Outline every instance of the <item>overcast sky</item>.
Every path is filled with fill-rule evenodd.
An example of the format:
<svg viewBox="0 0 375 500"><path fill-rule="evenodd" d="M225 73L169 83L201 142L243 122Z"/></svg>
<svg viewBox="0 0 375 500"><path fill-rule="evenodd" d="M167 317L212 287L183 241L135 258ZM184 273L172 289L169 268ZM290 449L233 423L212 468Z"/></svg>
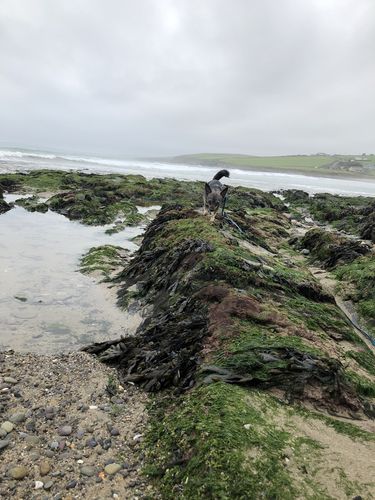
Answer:
<svg viewBox="0 0 375 500"><path fill-rule="evenodd" d="M375 0L0 0L0 146L21 146L110 155L139 156L167 155L197 152L233 152L255 154L311 153L319 151L349 153L375 152Z"/></svg>

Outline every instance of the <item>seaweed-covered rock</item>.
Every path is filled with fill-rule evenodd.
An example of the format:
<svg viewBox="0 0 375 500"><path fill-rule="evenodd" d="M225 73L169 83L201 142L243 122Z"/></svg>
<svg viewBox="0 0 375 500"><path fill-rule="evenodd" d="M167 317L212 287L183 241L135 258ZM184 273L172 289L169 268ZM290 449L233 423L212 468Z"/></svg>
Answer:
<svg viewBox="0 0 375 500"><path fill-rule="evenodd" d="M372 241L374 244L375 242L375 204L374 204L365 216L360 228L360 234L361 238Z"/></svg>
<svg viewBox="0 0 375 500"><path fill-rule="evenodd" d="M35 195L34 196L26 198L21 198L15 201L15 204L21 206L28 211L33 212L37 212L46 213L48 210L48 206L45 202L40 202L39 196Z"/></svg>
<svg viewBox="0 0 375 500"><path fill-rule="evenodd" d="M0 214L4 213L8 211L13 207L7 203L3 198L3 192L0 187Z"/></svg>
<svg viewBox="0 0 375 500"><path fill-rule="evenodd" d="M360 256L365 255L371 251L371 247L360 240L351 239L337 233L327 231L318 228L314 228L307 232L301 239L299 243L299 247L309 249L312 260L319 261L326 269L332 269L339 265L352 262Z"/></svg>
<svg viewBox="0 0 375 500"><path fill-rule="evenodd" d="M148 228L139 251L116 279L120 284L119 302L124 305L136 297L146 305L152 305L134 337L105 342L89 346L84 349L118 368L124 380L138 383L147 390L155 391L175 386L179 392L191 388L195 383L219 380L266 389L276 387L284 393L287 400L300 399L331 408L345 407L351 411L358 411L365 406L349 382L339 359L330 355L337 350L337 343L344 338L349 342L353 340L348 327L333 303L314 281L301 271L288 269L288 265L282 267L277 256L268 253L273 260L273 267L239 245L239 241L252 235L243 234L251 231L246 222L247 213L235 212L241 231L218 220L211 225L209 219L190 209L174 206L164 207ZM311 330L316 325L304 319L310 316L305 309L309 303L322 317L318 334Z"/></svg>

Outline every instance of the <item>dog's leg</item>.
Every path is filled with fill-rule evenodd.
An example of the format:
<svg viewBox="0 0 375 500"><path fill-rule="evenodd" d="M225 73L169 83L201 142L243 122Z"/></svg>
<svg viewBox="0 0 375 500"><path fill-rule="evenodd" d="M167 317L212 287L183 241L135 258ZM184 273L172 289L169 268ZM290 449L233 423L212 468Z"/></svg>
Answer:
<svg viewBox="0 0 375 500"><path fill-rule="evenodd" d="M207 213L206 201L206 197L207 196L203 195L203 215L206 215Z"/></svg>
<svg viewBox="0 0 375 500"><path fill-rule="evenodd" d="M217 213L215 210L211 215L210 220L213 224L214 221Z"/></svg>

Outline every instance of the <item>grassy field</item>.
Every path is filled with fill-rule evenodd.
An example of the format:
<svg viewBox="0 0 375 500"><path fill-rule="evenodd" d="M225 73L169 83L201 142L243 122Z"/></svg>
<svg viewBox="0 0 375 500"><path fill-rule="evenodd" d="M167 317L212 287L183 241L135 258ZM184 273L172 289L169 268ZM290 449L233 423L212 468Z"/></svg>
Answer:
<svg viewBox="0 0 375 500"><path fill-rule="evenodd" d="M333 174L341 174L349 176L375 176L375 155L365 155L361 156L349 155L326 155L322 154L310 155L266 156L258 156L231 154L202 153L202 154L183 155L172 159L175 161L192 164L196 164L219 165L239 168L299 172L306 173Z"/></svg>

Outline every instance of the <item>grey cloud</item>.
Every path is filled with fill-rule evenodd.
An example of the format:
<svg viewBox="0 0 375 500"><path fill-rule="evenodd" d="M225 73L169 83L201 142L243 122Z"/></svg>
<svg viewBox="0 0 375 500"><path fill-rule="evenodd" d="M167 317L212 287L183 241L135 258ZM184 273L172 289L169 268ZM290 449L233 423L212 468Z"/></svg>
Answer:
<svg viewBox="0 0 375 500"><path fill-rule="evenodd" d="M0 9L0 143L132 156L163 155L203 151L237 152L255 154L283 154L297 152L371 152L373 147L375 106L373 95L375 72L373 57L375 46L375 3L371 0L237 0L69 0L52 2L48 0L1 0Z"/></svg>

